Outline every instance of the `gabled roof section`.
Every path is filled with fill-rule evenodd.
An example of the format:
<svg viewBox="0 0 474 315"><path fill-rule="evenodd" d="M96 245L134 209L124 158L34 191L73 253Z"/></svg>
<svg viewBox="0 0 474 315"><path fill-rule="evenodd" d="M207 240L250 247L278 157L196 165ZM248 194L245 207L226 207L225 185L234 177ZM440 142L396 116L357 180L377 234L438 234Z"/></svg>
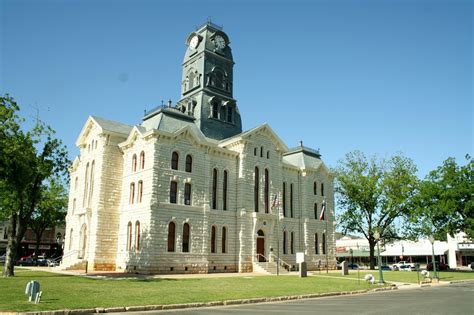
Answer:
<svg viewBox="0 0 474 315"><path fill-rule="evenodd" d="M128 135L127 139L119 144L119 147L123 147L122 148L130 145L139 137L143 136L143 135L146 131L147 130L143 127L139 126L133 126L133 128L132 129Z"/></svg>
<svg viewBox="0 0 474 315"><path fill-rule="evenodd" d="M125 138L129 134L133 127L132 126L113 121L104 119L96 116L89 116L87 120L76 141L76 144L78 147L85 142L85 140L94 126L100 128L102 133L105 131L116 134L123 135Z"/></svg>
<svg viewBox="0 0 474 315"><path fill-rule="evenodd" d="M326 166L320 158L321 156L319 150L315 150L304 146L302 144L298 147L294 148L283 154L283 162L297 167L301 169L307 169L316 171L320 170L324 172L331 177L333 176L330 170Z"/></svg>
<svg viewBox="0 0 474 315"><path fill-rule="evenodd" d="M224 147L236 142L248 139L255 135L260 133L264 133L268 135L273 141L277 147L283 152L289 151L286 145L267 123L261 125L234 136L226 139L224 139L219 142L219 146Z"/></svg>

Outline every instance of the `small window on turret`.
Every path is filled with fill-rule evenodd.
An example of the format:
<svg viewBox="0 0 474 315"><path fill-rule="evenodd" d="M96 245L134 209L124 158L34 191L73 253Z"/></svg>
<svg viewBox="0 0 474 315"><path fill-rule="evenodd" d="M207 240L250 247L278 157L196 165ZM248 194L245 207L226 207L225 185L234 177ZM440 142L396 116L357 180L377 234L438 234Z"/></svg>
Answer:
<svg viewBox="0 0 474 315"><path fill-rule="evenodd" d="M212 118L218 119L218 104L214 102L213 104L212 102Z"/></svg>
<svg viewBox="0 0 474 315"><path fill-rule="evenodd" d="M233 119L233 111L232 107L227 107L227 122L232 123Z"/></svg>

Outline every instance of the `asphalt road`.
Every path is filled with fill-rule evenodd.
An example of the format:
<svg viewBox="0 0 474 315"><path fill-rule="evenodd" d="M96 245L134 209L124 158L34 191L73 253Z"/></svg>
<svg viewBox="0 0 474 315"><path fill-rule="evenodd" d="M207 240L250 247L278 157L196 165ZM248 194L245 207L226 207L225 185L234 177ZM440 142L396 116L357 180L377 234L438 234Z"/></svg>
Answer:
<svg viewBox="0 0 474 315"><path fill-rule="evenodd" d="M349 296L339 296L286 302L253 304L219 307L161 311L140 312L140 314L223 314L329 314L429 314L474 314L474 282L439 286L410 289L404 289Z"/></svg>

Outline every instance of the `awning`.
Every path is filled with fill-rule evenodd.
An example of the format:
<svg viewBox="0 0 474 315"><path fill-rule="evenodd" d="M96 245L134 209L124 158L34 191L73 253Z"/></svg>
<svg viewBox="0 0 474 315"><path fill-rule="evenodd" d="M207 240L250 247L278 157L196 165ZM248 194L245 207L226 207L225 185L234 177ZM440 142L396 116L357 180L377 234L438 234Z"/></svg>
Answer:
<svg viewBox="0 0 474 315"><path fill-rule="evenodd" d="M409 241L401 241L386 245L385 250L381 254L381 256L431 256L433 251L431 243L427 240L421 240L417 242ZM448 246L447 242L435 241L434 246L434 255L444 255L448 250Z"/></svg>
<svg viewBox="0 0 474 315"><path fill-rule="evenodd" d="M370 257L370 252L368 251L357 250L353 250L353 252L351 255L350 251L336 252L336 257L358 257ZM375 247L374 253L375 257L377 254L377 250Z"/></svg>

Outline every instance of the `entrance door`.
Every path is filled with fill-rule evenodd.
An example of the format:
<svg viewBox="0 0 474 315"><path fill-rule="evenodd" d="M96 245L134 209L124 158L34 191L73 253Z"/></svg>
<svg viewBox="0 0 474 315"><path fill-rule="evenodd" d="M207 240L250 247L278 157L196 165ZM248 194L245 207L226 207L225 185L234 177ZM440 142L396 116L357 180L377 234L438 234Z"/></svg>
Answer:
<svg viewBox="0 0 474 315"><path fill-rule="evenodd" d="M257 247L256 249L259 263L260 262L265 262L266 260L264 256L265 254L265 241L264 234L262 230L259 230L257 234Z"/></svg>

